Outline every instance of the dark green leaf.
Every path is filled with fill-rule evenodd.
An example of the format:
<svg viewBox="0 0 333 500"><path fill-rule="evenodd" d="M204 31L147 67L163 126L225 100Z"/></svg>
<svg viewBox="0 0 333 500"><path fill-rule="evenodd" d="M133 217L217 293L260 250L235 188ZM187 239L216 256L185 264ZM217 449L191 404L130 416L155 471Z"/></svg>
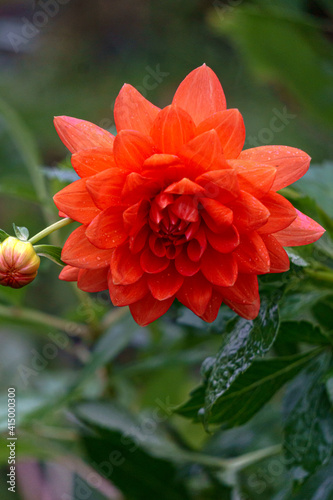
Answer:
<svg viewBox="0 0 333 500"><path fill-rule="evenodd" d="M224 428L228 428L244 424L267 403L276 392L287 382L294 377L308 364L310 360L320 352L317 348L307 353L291 356L261 360L255 360L246 372L238 377L232 385L216 402L211 418L211 423L223 424ZM192 392L190 400L175 411L188 418L198 420L198 414L204 403L204 398L205 390L204 386L200 386Z"/></svg>
<svg viewBox="0 0 333 500"><path fill-rule="evenodd" d="M46 245L35 245L34 248L37 254L45 257L52 261L61 266L63 266L66 264L61 260L61 256L62 248L60 247L44 244Z"/></svg>
<svg viewBox="0 0 333 500"><path fill-rule="evenodd" d="M309 322L305 321L287 321L281 323L279 330L278 337L279 341L282 341L288 343L303 342L308 343L312 345L328 345L332 344L332 339L329 338L329 336L322 332L318 326L316 326Z"/></svg>
<svg viewBox="0 0 333 500"><path fill-rule="evenodd" d="M156 423L153 419L137 420L124 409L114 404L100 402L98 403L82 403L76 406L74 410L76 416L87 426L94 430L94 435L88 435L83 438L92 466L119 487L128 500L144 500L151 498L165 500L173 499L178 500L185 500L189 498L187 491L178 474L177 467L169 458L177 459L177 454L174 446L156 433ZM155 426L153 431L151 425Z"/></svg>
<svg viewBox="0 0 333 500"><path fill-rule="evenodd" d="M0 230L0 243L2 242L9 237L9 234L8 234L4 231L1 229Z"/></svg>
<svg viewBox="0 0 333 500"><path fill-rule="evenodd" d="M309 366L294 382L288 392L284 402L285 424L285 438L284 445L289 466L295 481L301 483L320 467L328 462L333 452L333 416L324 381L324 377L329 365L330 357L329 353L325 353L312 362Z"/></svg>
<svg viewBox="0 0 333 500"><path fill-rule="evenodd" d="M333 459L331 459L326 466L320 468L306 483L297 493L298 494L292 496L289 500L332 500L333 496Z"/></svg>
<svg viewBox="0 0 333 500"><path fill-rule="evenodd" d="M17 224L13 223L13 227L15 235L17 238L23 241L27 241L29 238L29 232L27 228L25 227L20 227L15 225Z"/></svg>
<svg viewBox="0 0 333 500"><path fill-rule="evenodd" d="M210 419L210 415L214 415L214 406L217 402L240 375L246 371L252 363L256 357L261 357L269 350L275 340L279 325L279 318L276 298L272 295L269 300L267 297L262 300L262 305L258 316L254 321L249 321L242 318L230 324L229 329L225 335L208 380L205 398L205 419L207 423Z"/></svg>

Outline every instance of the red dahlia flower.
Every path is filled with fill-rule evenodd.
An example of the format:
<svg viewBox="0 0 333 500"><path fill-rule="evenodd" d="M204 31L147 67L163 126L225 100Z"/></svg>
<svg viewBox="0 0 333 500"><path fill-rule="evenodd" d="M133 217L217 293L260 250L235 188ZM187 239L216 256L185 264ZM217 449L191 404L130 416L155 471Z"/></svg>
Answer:
<svg viewBox="0 0 333 500"><path fill-rule="evenodd" d="M129 305L133 318L141 325L146 325L164 314L176 298L208 323L215 320L222 301L244 318L252 319L257 316L260 304L257 275L288 271L289 259L283 247L313 243L325 232L319 224L297 210L277 191L302 177L309 167L310 157L301 150L284 146L264 146L242 151L246 131L241 114L237 109L227 109L223 90L215 73L204 64L190 73L179 86L171 104L162 110L152 104L130 85L124 84L115 102L114 115L118 133L117 137L91 123L68 117L56 117L55 125L61 139L72 153L72 165L81 178L56 194L54 200L61 213L83 224L68 237L61 257L67 264L60 276L62 280L77 281L80 290L96 292L109 288L112 303L117 306Z"/></svg>

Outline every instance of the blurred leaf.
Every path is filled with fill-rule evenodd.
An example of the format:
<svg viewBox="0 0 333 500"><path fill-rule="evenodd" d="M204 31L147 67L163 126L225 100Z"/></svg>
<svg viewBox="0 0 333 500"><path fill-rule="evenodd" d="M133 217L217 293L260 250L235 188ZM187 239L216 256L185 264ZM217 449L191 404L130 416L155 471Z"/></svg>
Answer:
<svg viewBox="0 0 333 500"><path fill-rule="evenodd" d="M52 261L61 266L63 266L66 264L61 260L61 256L62 248L51 245L34 245L34 248L37 254L45 257Z"/></svg>
<svg viewBox="0 0 333 500"><path fill-rule="evenodd" d="M308 367L294 382L290 387L284 401L285 427L285 439L284 444L286 456L288 460L288 466L291 470L294 479L297 483L301 483L323 465L327 464L333 452L333 416L324 381L324 377L329 365L330 356L327 352L313 362Z"/></svg>
<svg viewBox="0 0 333 500"><path fill-rule="evenodd" d="M118 486L124 494L128 500L144 500L148 498L184 500L190 498L174 463L169 458L177 459L177 454L174 446L159 436L155 429L147 431L146 426L151 422L137 420L124 409L114 404L100 402L98 403L82 403L76 406L74 410L76 417L95 431L95 435L87 435L83 438L92 466ZM156 428L156 422L152 423Z"/></svg>
<svg viewBox="0 0 333 500"><path fill-rule="evenodd" d="M211 23L217 31L230 37L240 49L251 70L260 77L270 82L275 81L285 86L288 90L299 102L303 106L319 120L328 126L333 127L333 101L331 91L333 80L331 49L329 42L325 39L321 32L321 27L317 19L265 5L259 7L240 5L236 8L228 9L224 12L218 10L212 11L210 18Z"/></svg>
<svg viewBox="0 0 333 500"><path fill-rule="evenodd" d="M276 337L279 325L279 317L276 297L272 294L271 299L263 298L259 314L253 321L249 321L242 318L231 322L228 329L223 339L222 345L217 355L207 382L207 388L205 398L205 413L204 417L207 422L214 418L215 406L218 401L240 375L246 371L253 362L256 357L263 356L271 347Z"/></svg>
<svg viewBox="0 0 333 500"><path fill-rule="evenodd" d="M262 408L283 385L297 375L309 362L313 357L318 355L320 351L318 348L307 353L277 358L272 358L265 360L255 360L245 373L239 376L231 386L222 396L217 399L211 419L211 423L218 424L223 424L223 428L229 428L245 424L254 415ZM198 420L198 413L204 402L205 387L201 386L192 392L190 400L182 406L176 410L177 413L192 419Z"/></svg>
<svg viewBox="0 0 333 500"><path fill-rule="evenodd" d="M333 162L328 161L320 165L312 165L306 174L299 180L293 184L293 188L300 191L314 199L317 204L333 219L333 200L332 196L333 176Z"/></svg>
<svg viewBox="0 0 333 500"><path fill-rule="evenodd" d="M16 226L15 222L14 224L13 222L13 227L15 235L19 240L26 241L29 239L29 232L27 228L22 226Z"/></svg>
<svg viewBox="0 0 333 500"><path fill-rule="evenodd" d="M1 229L0 230L0 243L2 242L9 237L9 234L8 234L4 231Z"/></svg>
<svg viewBox="0 0 333 500"><path fill-rule="evenodd" d="M288 498L288 500L332 500L333 496L333 459L331 459L326 466L321 467L304 485L296 494Z"/></svg>
<svg viewBox="0 0 333 500"><path fill-rule="evenodd" d="M333 340L327 335L322 332L318 326L315 326L309 322L305 321L286 321L281 323L279 331L279 341L283 341L287 343L303 342L308 343L314 345L331 345Z"/></svg>

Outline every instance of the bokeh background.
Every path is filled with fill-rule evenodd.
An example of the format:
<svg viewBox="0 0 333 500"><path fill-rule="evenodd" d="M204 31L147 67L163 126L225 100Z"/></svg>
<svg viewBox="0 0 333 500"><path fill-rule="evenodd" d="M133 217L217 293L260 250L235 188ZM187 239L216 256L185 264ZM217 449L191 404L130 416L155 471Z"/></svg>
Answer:
<svg viewBox="0 0 333 500"><path fill-rule="evenodd" d="M299 185L305 194L310 194L332 218L333 212L333 166L331 162L333 150L333 2L329 0L162 0L157 2L146 0L0 0L0 228L12 233L11 223L28 227L32 235L58 218L51 196L75 177L71 169L68 153L56 134L52 121L54 115L67 115L91 121L114 132L113 103L123 83L130 83L154 103L162 107L169 103L177 86L189 71L204 63L210 66L221 80L229 107L237 107L243 115L247 132L246 147L280 143L302 149L312 156L312 171ZM18 291L0 289L0 384L5 394L9 384L17 387L21 400L19 414L24 428L20 442L21 462L18 472L18 488L15 494L7 492L5 467L0 481L1 499L45 500L122 498L120 493L101 480L97 489L91 488L88 497L84 491L90 468L84 461L85 453L71 425L76 417L57 413L62 406L57 399L58 394L79 392L82 398L108 394L136 412L162 405L167 416L170 406L183 402L198 379L198 367L205 356L217 349L220 338L216 331L205 334L190 317L186 335L173 324L140 329L127 317L116 326L132 336L131 343L113 365L91 373L73 389L77 374L89 356L92 343L71 330L70 320L87 325L98 335L98 322L112 308L106 295L87 297L80 294L67 283L58 282L59 267L43 259L38 278L29 288ZM274 445L280 432L278 414L273 403L251 428L213 440L200 428L176 416L173 431L177 439L197 448L204 444L214 456L230 456L254 449L262 444ZM282 473L275 475L266 471L269 476L262 492L247 482L246 495L231 498L279 499L287 481ZM229 498L229 488L220 485L217 491L192 498ZM82 493L73 493L73 477L82 481ZM67 234L65 229L50 240L60 245ZM58 344L50 336L60 334L58 352L44 346ZM30 311L36 309L44 313L44 322ZM1 416L5 417L6 396L1 401ZM59 330L53 318L57 316L64 318ZM0 460L5 464L7 453L2 445ZM164 360L162 350L174 355ZM266 431L258 433L263 421ZM54 400L60 405L51 411ZM132 493L127 498L142 498ZM23 318L18 317L23 307Z"/></svg>

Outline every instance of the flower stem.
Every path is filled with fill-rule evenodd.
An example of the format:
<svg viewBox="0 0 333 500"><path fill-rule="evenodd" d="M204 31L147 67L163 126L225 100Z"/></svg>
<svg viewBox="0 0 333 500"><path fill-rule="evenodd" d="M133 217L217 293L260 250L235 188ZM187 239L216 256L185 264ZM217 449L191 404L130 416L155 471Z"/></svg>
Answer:
<svg viewBox="0 0 333 500"><path fill-rule="evenodd" d="M73 222L74 222L74 220L70 218L64 218L49 226L28 240L32 244L34 244L45 237L57 230L68 225Z"/></svg>

